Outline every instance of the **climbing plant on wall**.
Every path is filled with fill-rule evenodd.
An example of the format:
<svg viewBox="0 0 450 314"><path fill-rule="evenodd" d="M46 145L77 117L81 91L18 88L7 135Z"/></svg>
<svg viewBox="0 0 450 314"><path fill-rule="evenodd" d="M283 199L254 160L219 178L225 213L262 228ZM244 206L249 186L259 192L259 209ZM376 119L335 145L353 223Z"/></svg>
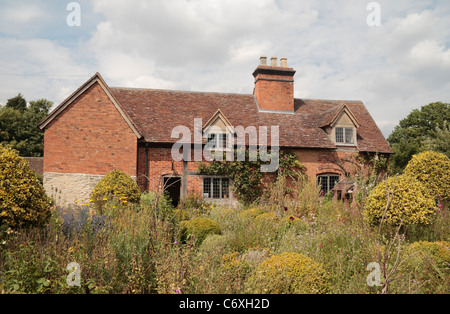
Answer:
<svg viewBox="0 0 450 314"><path fill-rule="evenodd" d="M277 177L282 176L290 177L295 179L305 171L304 167L299 161L296 155L290 152L280 152L278 157L279 161L277 171L265 173L261 172L261 166L270 162L264 162L261 157L260 152L256 152L256 158L250 158L251 151L245 150L245 160L238 160L237 156L238 152L236 150L234 161L228 161L224 157L222 161L215 160L209 163L201 162L198 168L198 173L209 175L225 175L229 177L233 180L233 192L240 201L245 204L250 204L260 198L263 191L265 174L269 180L276 180Z"/></svg>

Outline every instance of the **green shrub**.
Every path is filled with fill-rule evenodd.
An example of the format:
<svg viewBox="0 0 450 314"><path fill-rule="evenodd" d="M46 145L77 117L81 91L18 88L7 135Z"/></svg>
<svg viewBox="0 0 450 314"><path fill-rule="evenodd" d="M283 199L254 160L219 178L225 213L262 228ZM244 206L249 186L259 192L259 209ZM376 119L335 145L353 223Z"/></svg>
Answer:
<svg viewBox="0 0 450 314"><path fill-rule="evenodd" d="M28 162L21 158L16 150L0 145L0 225L5 224L12 228L26 227L43 225L49 221L51 201L46 195L43 186L35 173L30 168Z"/></svg>
<svg viewBox="0 0 450 314"><path fill-rule="evenodd" d="M409 256L401 270L404 275L409 278L409 283L407 287L407 292L428 293L448 293L450 286L450 243L443 241L434 242L421 241L410 244L406 249L406 255Z"/></svg>
<svg viewBox="0 0 450 314"><path fill-rule="evenodd" d="M199 252L203 254L203 253L207 255L211 254L215 255L217 252L221 252L225 250L228 246L227 239L224 235L220 234L209 234L204 240L199 248Z"/></svg>
<svg viewBox="0 0 450 314"><path fill-rule="evenodd" d="M211 234L221 234L221 229L219 224L212 219L199 217L192 220L184 221L181 222L180 225L181 238L183 242L187 241L191 235L195 235L197 245L200 245L207 236Z"/></svg>
<svg viewBox="0 0 450 314"><path fill-rule="evenodd" d="M189 216L188 212L184 209L175 209L174 212L174 221L177 223L183 221L189 220L190 217Z"/></svg>
<svg viewBox="0 0 450 314"><path fill-rule="evenodd" d="M423 184L436 200L442 199L443 200L450 200L450 159L444 154L431 151L426 151L414 156L409 162L404 171L404 174L414 177Z"/></svg>
<svg viewBox="0 0 450 314"><path fill-rule="evenodd" d="M130 176L119 170L113 170L104 176L97 184L91 193L90 197L96 208L98 211L102 212L104 206L107 201L114 200L124 203L139 203L141 192L137 184Z"/></svg>
<svg viewBox="0 0 450 314"><path fill-rule="evenodd" d="M277 217L275 213L273 212L268 212L259 215L255 217L255 221L260 222L275 222L277 219Z"/></svg>
<svg viewBox="0 0 450 314"><path fill-rule="evenodd" d="M6 268L4 280L4 286L5 290L11 293L25 293L29 294L42 293L48 293L57 286L61 284L58 280L64 272L61 265L46 252L39 251L34 243L31 242L19 245L15 250L9 250L5 252L5 263L4 267Z"/></svg>
<svg viewBox="0 0 450 314"><path fill-rule="evenodd" d="M426 189L420 182L409 176L401 175L399 176L391 177L377 185L371 192L367 198L365 203L363 212L365 220L372 225L378 225L381 221L384 212L387 205L388 195L390 200L390 205L386 213L385 222L394 225L399 225L403 219L403 225L427 225L431 223L435 209L435 203Z"/></svg>
<svg viewBox="0 0 450 314"><path fill-rule="evenodd" d="M156 211L157 217L161 219L166 219L164 218L175 216L176 213L174 212L172 203L169 195L165 193L161 193L159 194L153 191L146 191L141 194L140 199L140 210L147 210ZM184 220L186 219L181 219Z"/></svg>
<svg viewBox="0 0 450 314"><path fill-rule="evenodd" d="M273 256L267 259L258 266L254 275L250 277L248 284L249 293L286 294L318 294L329 293L331 289L330 279L327 274L322 264L316 262L310 258L298 253L285 252L279 255Z"/></svg>
<svg viewBox="0 0 450 314"><path fill-rule="evenodd" d="M428 259L432 261L435 266L441 269L445 269L450 270L450 243L445 241L430 242L426 241L418 241L420 242L415 242L409 245L408 249L408 253L411 254L415 252L420 252L419 256L419 260L423 261L424 259Z"/></svg>

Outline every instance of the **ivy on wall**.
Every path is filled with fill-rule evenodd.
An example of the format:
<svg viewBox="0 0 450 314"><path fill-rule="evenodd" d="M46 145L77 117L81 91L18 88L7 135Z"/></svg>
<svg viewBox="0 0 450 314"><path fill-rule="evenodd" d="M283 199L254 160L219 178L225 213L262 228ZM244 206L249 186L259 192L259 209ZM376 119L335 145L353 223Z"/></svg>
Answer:
<svg viewBox="0 0 450 314"><path fill-rule="evenodd" d="M300 163L296 155L291 152L283 151L279 153L279 162L277 171L272 173L261 173L261 165L270 163L262 161L267 159L262 158L259 151L256 152L256 158L250 158L250 153L247 149L245 152L245 161L239 161L237 157L238 151L234 150L235 157L233 161L228 161L224 157L222 162L215 160L209 163L199 162L198 173L208 175L224 175L230 177L233 181L233 192L240 201L246 205L250 204L258 200L262 195L264 188L264 180L265 174L270 180L275 180L280 176L290 177L294 179L298 178L305 170L304 166Z"/></svg>

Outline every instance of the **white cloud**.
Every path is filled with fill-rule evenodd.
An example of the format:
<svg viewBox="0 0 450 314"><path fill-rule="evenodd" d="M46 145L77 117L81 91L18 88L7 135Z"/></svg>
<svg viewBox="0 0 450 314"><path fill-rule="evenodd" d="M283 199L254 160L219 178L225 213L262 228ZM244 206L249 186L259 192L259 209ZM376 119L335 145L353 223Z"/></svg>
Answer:
<svg viewBox="0 0 450 314"><path fill-rule="evenodd" d="M15 1L12 6L8 7L2 11L1 16L3 21L9 23L22 24L27 23L34 22L45 17L46 13L38 4L34 3L26 3Z"/></svg>
<svg viewBox="0 0 450 314"><path fill-rule="evenodd" d="M0 38L4 46L0 50L0 78L1 82L0 87L0 94L2 98L0 102L5 103L7 98L12 98L20 92L25 96L27 100L33 100L44 98L56 102L64 100L71 93L67 94L68 86L74 91L83 81L88 79L90 75L88 69L77 63L78 59L73 56L76 52L64 47L60 46L56 43L45 39L24 39Z"/></svg>
<svg viewBox="0 0 450 314"><path fill-rule="evenodd" d="M366 22L368 1L352 0L323 1L259 0L165 0L158 1L132 0L96 0L89 2L82 0L82 25L91 25L87 29L61 28L56 39L49 33L45 38L33 36L32 24L44 14L51 14L42 8L45 2L37 1L36 8L21 16L23 22L16 32L10 31L9 36L18 36L14 41L7 36L2 43L7 48L0 52L0 72L23 73L32 71L45 74L87 74L85 78L17 78L0 76L0 99L16 96L19 86L24 95L46 93L56 101L60 100L63 94L75 89L92 74L99 71L110 85L121 86L249 93L253 90L252 72L258 64L260 55L288 57L288 64L297 70L295 88L296 98L362 99L386 136L397 122L412 110L437 100L449 102L450 52L450 5L448 1L406 0L391 1L381 0L382 26L370 28ZM8 1L4 11L9 18L20 13L14 1ZM51 17L61 10L52 9ZM0 20L0 30L6 25ZM26 33L30 36L19 36Z"/></svg>

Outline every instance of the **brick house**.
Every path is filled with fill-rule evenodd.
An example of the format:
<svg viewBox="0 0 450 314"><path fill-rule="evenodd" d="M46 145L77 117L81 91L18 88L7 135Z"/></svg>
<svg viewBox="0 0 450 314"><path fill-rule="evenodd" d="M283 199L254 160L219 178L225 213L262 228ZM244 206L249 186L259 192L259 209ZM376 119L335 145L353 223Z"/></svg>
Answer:
<svg viewBox="0 0 450 314"><path fill-rule="evenodd" d="M57 107L38 126L45 131L44 162L44 185L48 194L61 204L87 201L93 188L103 175L114 169L122 170L134 178L142 190L160 190L166 185L175 201L191 193L197 193L208 199L219 199L232 202L233 198L230 192L231 181L226 177L201 175L197 171L198 163L191 158L175 160L171 152L174 143L180 142L180 137L173 137L173 130L180 126L191 132L192 136L188 142L194 143L196 122L201 121L201 145L192 145L191 157L209 143L228 148L226 140L234 137L234 126L261 128L275 126L279 127L278 143L281 150L288 150L296 154L305 167L308 176L322 182L322 189L329 191L338 181L355 172L352 163L346 162L357 154L391 154L392 150L362 102L358 101L294 99L294 69L287 66L287 60L283 57L279 66L276 58L272 58L268 66L266 57L261 57L260 63L254 71L254 94L240 94L109 87L98 72Z"/></svg>

